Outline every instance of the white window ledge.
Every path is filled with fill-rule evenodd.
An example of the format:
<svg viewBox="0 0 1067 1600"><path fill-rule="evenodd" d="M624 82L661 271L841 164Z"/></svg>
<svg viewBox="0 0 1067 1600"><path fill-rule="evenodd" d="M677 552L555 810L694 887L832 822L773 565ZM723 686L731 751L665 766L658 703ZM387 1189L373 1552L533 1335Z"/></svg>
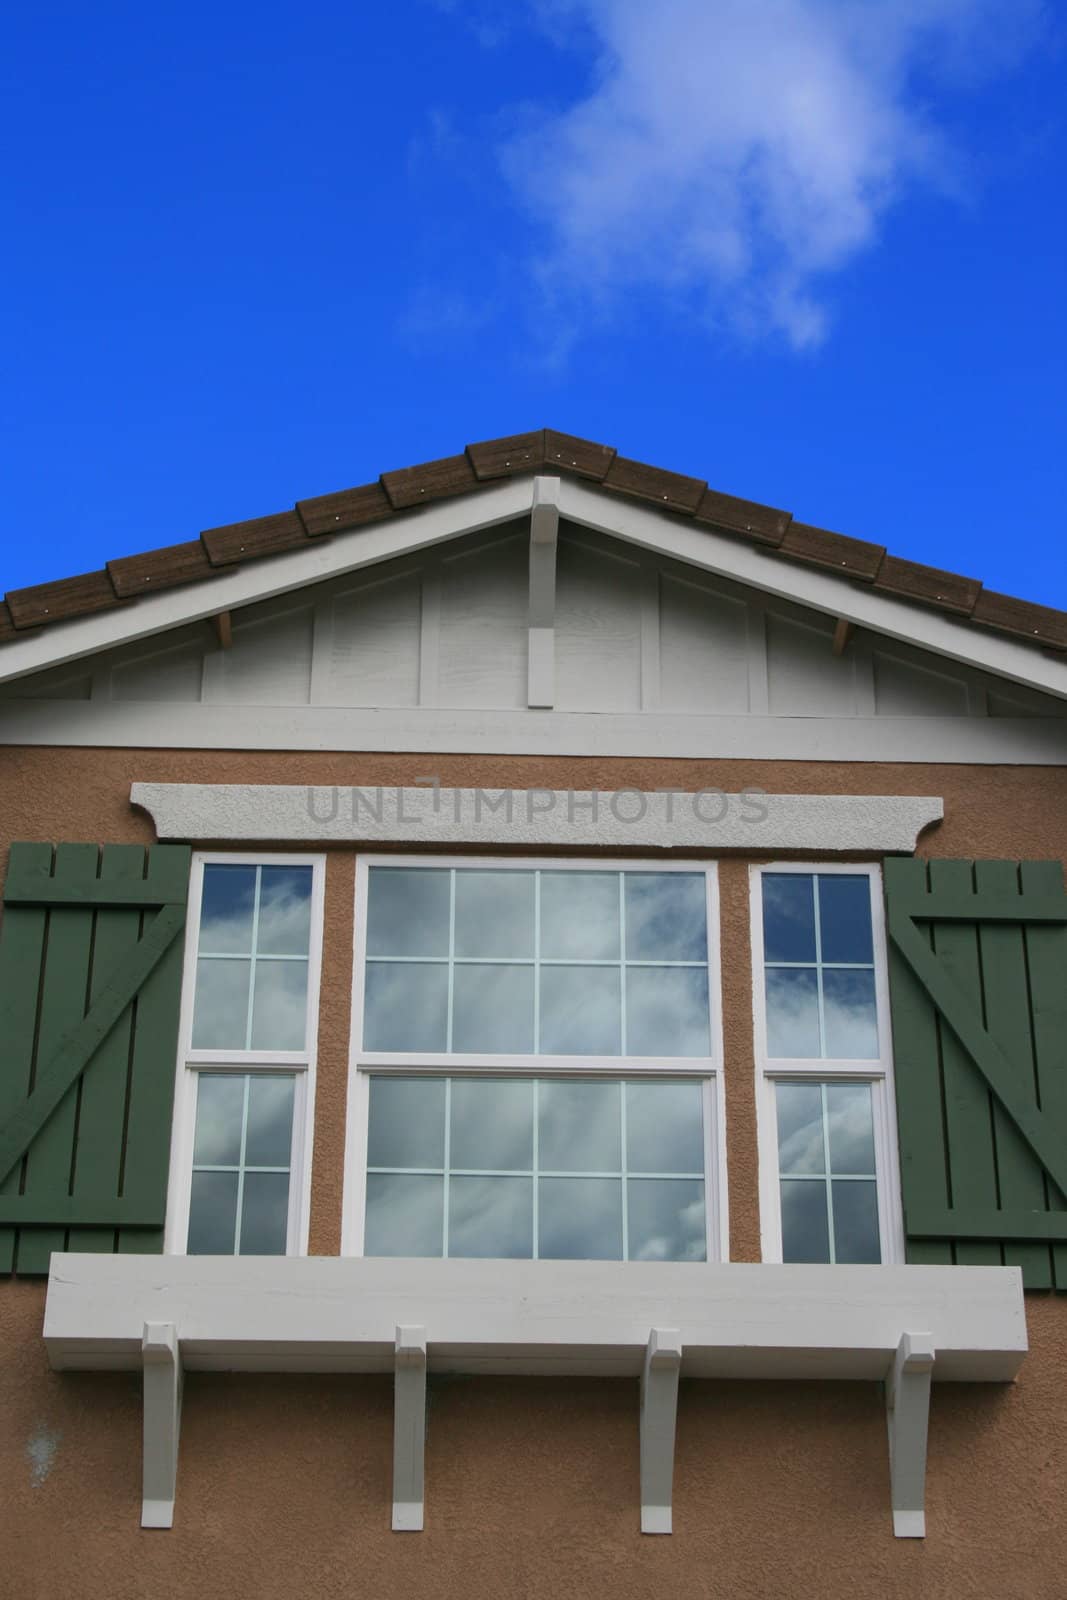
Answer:
<svg viewBox="0 0 1067 1600"><path fill-rule="evenodd" d="M177 1461L177 1422L182 1370L396 1372L394 1528L421 1528L421 1469L423 1372L641 1377L642 1528L668 1533L677 1378L886 1380L895 1530L903 1536L922 1536L929 1380L1005 1382L1015 1377L1027 1348L1021 1273L1014 1267L727 1265L269 1257L190 1257L57 1254L53 1255L43 1329L49 1360L55 1369L145 1368L145 1526L170 1526Z"/></svg>

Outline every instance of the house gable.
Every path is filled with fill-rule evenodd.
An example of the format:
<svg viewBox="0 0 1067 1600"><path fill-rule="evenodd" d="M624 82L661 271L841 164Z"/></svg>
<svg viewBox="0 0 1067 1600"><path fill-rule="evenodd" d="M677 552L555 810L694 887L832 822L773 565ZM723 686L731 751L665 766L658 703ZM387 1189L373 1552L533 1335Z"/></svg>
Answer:
<svg viewBox="0 0 1067 1600"><path fill-rule="evenodd" d="M641 512L643 544L593 526L588 503L585 522L560 517L556 550L550 707L530 701L530 515L514 516L479 530L426 539L431 511L413 516L411 548L308 582L283 586L270 569L308 559L286 554L230 577L267 577L271 594L230 611L225 634L205 615L7 683L0 692L0 740L6 743L264 748L399 749L801 758L1061 762L1067 749L1067 706L1062 699L863 625L843 636L840 617L857 599L890 607L900 632L926 615L820 573L800 573L827 610L786 597L793 569L774 563L779 593L679 558L660 546L685 530L661 514ZM201 606L212 583L144 602L129 613L131 620L183 598ZM979 635L978 643L1024 657L1027 668L1051 665L1026 647ZM600 492L591 492L604 523L618 507ZM314 552L365 554L358 539ZM69 624L55 633L114 622L110 616Z"/></svg>

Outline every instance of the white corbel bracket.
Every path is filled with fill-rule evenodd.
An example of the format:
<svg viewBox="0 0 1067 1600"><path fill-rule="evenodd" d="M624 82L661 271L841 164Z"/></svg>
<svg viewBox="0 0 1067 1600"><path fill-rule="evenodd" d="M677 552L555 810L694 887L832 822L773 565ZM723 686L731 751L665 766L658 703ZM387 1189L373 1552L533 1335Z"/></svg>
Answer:
<svg viewBox="0 0 1067 1600"><path fill-rule="evenodd" d="M551 708L554 703L554 638L556 583L556 565L561 484L559 478L540 476L534 478L530 528L528 644L528 706L532 708Z"/></svg>
<svg viewBox="0 0 1067 1600"><path fill-rule="evenodd" d="M426 1337L424 1327L397 1326L395 1342L393 1498L392 1531L421 1531L424 1526L424 1465L426 1398Z"/></svg>
<svg viewBox="0 0 1067 1600"><path fill-rule="evenodd" d="M176 1326L172 1323L145 1322L143 1326L142 1345L143 1379L143 1489L141 1526L145 1528L170 1528L173 1524L181 1412L183 1370Z"/></svg>
<svg viewBox="0 0 1067 1600"><path fill-rule="evenodd" d="M672 1495L678 1387L682 1352L680 1331L676 1329L652 1328L646 1350L641 1380L640 1449L641 1530L645 1534L670 1534L672 1530Z"/></svg>
<svg viewBox="0 0 1067 1600"><path fill-rule="evenodd" d="M886 1380L886 1392L894 1536L906 1538L925 1538L925 1480L931 1379L935 1356L934 1338L928 1333L904 1333L901 1338Z"/></svg>

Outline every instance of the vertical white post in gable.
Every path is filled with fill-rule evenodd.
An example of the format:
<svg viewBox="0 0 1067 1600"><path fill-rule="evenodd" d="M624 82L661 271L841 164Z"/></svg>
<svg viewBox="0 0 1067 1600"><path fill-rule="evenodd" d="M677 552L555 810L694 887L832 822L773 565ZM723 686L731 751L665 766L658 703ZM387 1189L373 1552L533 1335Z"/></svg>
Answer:
<svg viewBox="0 0 1067 1600"><path fill-rule="evenodd" d="M439 560L429 558L421 574L420 595L420 613L418 701L419 706L434 706L438 704L442 587L441 568Z"/></svg>
<svg viewBox="0 0 1067 1600"><path fill-rule="evenodd" d="M682 1349L680 1331L676 1329L652 1328L647 1346L641 1380L640 1438L641 1532L648 1534L670 1534L672 1530L672 1501L677 1399Z"/></svg>
<svg viewBox="0 0 1067 1600"><path fill-rule="evenodd" d="M422 1531L424 1524L424 1465L426 1398L426 1337L424 1327L397 1326L395 1348L393 1502L392 1531Z"/></svg>
<svg viewBox="0 0 1067 1600"><path fill-rule="evenodd" d="M554 705L555 679L554 641L559 504L561 485L558 478L539 476L534 478L530 533L528 641L528 706L535 708L550 708Z"/></svg>
<svg viewBox="0 0 1067 1600"><path fill-rule="evenodd" d="M892 1507L895 1537L925 1538L925 1480L931 1379L935 1356L933 1337L928 1333L904 1333L901 1338L886 1381Z"/></svg>
<svg viewBox="0 0 1067 1600"><path fill-rule="evenodd" d="M172 1323L144 1323L142 1339L143 1380L143 1490L141 1526L147 1528L170 1528L173 1524L180 1425L182 1385L182 1364L176 1326Z"/></svg>
<svg viewBox="0 0 1067 1600"><path fill-rule="evenodd" d="M645 711L658 709L660 702L661 637L661 594L659 565L643 560L641 574L641 628L640 637L641 709Z"/></svg>
<svg viewBox="0 0 1067 1600"><path fill-rule="evenodd" d="M769 711L769 688L768 645L765 608L756 598L749 598L746 607L747 642L747 669L749 712L754 715L766 715Z"/></svg>

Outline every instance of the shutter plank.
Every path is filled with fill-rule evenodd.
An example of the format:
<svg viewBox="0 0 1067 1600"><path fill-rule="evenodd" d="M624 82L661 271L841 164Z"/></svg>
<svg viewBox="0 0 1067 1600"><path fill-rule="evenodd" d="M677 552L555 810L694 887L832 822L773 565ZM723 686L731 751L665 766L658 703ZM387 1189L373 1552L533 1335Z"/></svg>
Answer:
<svg viewBox="0 0 1067 1600"><path fill-rule="evenodd" d="M1022 921L1017 924L980 922L978 927L987 1029L1016 1067L1018 1087L1038 1110L1031 1030L1029 993ZM993 1097L994 1132L1000 1204L1005 1210L1045 1212L1045 1172L998 1101ZM1052 1287L1051 1263L1047 1244L1005 1242L1004 1263L1021 1267L1025 1287L1035 1289ZM1002 896L1019 895L1018 866L1010 861L978 861L975 868L978 893L991 891ZM1019 897L1020 919L1024 913L1024 901Z"/></svg>
<svg viewBox="0 0 1067 1600"><path fill-rule="evenodd" d="M36 1066L44 1063L67 1031L76 1026L85 1014L93 925L92 908L60 906L50 913L42 990ZM26 1151L24 1195L69 1193L78 1104L79 1084L72 1084ZM63 1227L21 1228L16 1263L19 1274L43 1274L48 1272L51 1253L65 1249L66 1231ZM65 883L86 887L97 877L98 847L88 844L70 844L57 847L54 875Z"/></svg>
<svg viewBox="0 0 1067 1600"><path fill-rule="evenodd" d="M128 1007L95 1052L82 1080L77 1144L72 1195L83 1203L87 1217L100 1207L104 1216L118 1194L127 1093L132 1007ZM141 918L139 910L115 908L104 902L97 911L89 1000L98 999L101 989L139 939ZM100 872L101 901L113 888L143 887L145 856L142 845L110 845L104 847ZM69 1250L112 1253L115 1248L116 1228L85 1225L71 1230Z"/></svg>
<svg viewBox="0 0 1067 1600"><path fill-rule="evenodd" d="M944 1084L945 1125L949 1154L953 1209L960 1211L997 1207L997 1177L991 1094L953 1031L939 1020ZM934 946L938 962L970 1004L974 1015L982 1016L982 982L977 931L973 924L933 923ZM935 907L941 894L951 901L973 893L972 866L968 861L947 860L930 862L930 882ZM955 1260L962 1265L1000 1265L1003 1259L1000 1243L960 1239L955 1246Z"/></svg>
<svg viewBox="0 0 1067 1600"><path fill-rule="evenodd" d="M1061 1128L1067 1130L1067 927L1026 926L1025 935L1035 1071L1042 1112ZM1020 872L1023 897L1063 898L1063 866L1057 861L1022 862ZM1067 1290L1067 1244L1053 1244L1051 1254L1056 1289ZM1049 1178L1046 1185L1050 1212L1067 1211L1067 1199Z"/></svg>
<svg viewBox="0 0 1067 1600"><path fill-rule="evenodd" d="M0 1039L2 1043L2 1069L0 1073L0 1127L21 1106L27 1095L32 1074L37 1007L47 918L44 908L6 908L0 926ZM52 859L52 847L44 844L16 844L11 847L9 869L21 863L31 870L49 870ZM0 1228L0 1273L10 1273L14 1266L17 1234L13 1226ZM22 1165L21 1158L8 1174L0 1174L0 1195L15 1196L19 1193Z"/></svg>
<svg viewBox="0 0 1067 1600"><path fill-rule="evenodd" d="M177 1064L175 1046L178 1033L184 960L183 939L178 936L140 989L134 1008L125 1158L121 1192L126 1199L142 1208L146 1227L120 1227L117 1242L118 1253L156 1253L163 1249L163 1229L151 1224L156 1216L164 1214L167 1190L174 1092ZM187 892L191 853L188 847L155 846L150 853L149 876L172 896L184 885Z"/></svg>
<svg viewBox="0 0 1067 1600"><path fill-rule="evenodd" d="M903 1198L906 1215L911 1208L944 1210L949 1204L947 1157L943 1134L940 1064L936 1016L923 986L895 947L890 945L890 961L895 1084ZM925 862L890 857L885 863L886 896L904 895L921 900L927 895ZM953 1254L948 1240L919 1240L907 1238L907 1261L925 1265L951 1264Z"/></svg>

